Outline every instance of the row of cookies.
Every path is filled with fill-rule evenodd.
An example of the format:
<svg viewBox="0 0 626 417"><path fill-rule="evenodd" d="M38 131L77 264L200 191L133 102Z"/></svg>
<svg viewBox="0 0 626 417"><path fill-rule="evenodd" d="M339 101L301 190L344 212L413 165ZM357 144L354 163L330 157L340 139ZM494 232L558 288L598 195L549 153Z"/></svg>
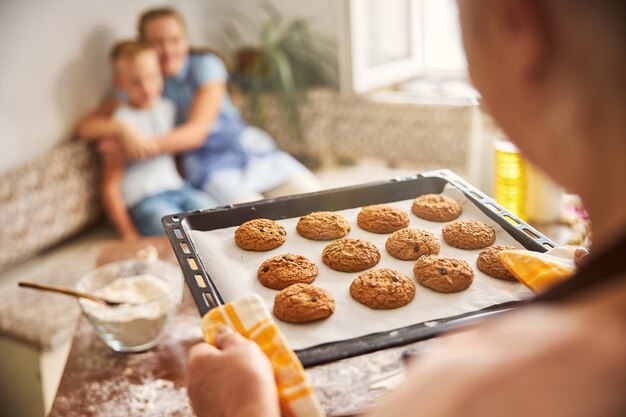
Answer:
<svg viewBox="0 0 626 417"><path fill-rule="evenodd" d="M258 269L257 277L261 284L269 288L281 290L275 297L273 310L276 317L283 321L300 323L323 319L334 313L336 303L331 293L325 289L310 284L317 278L318 268L314 263L302 255L286 254L267 259ZM371 269L360 275L351 282L349 290L353 299L373 309L394 309L405 305L412 301L416 291L415 286L410 278L395 270L387 268ZM418 283L425 287L444 293L463 291L470 286L474 278L474 273L469 264L464 260L426 255L419 258L413 266L413 273ZM478 269L487 269L492 276L499 271L503 274L510 274L497 258L496 253L506 247L490 247L480 253L477 262ZM496 277L507 279L503 276Z"/></svg>
<svg viewBox="0 0 626 417"><path fill-rule="evenodd" d="M286 241L287 233L281 225L268 219L254 219L241 225L235 233L235 242L240 249L255 251L265 251L277 248ZM314 212L300 218L296 227L297 232L303 237L313 240L333 240L343 237L351 231L351 224L342 216L332 211ZM384 234L392 233L405 228L409 226L410 220L409 215L403 210L385 205L364 206L358 214L357 219L358 226L364 230L375 233ZM459 203L448 197L435 194L418 196L412 203L412 212L417 216L430 221L444 222L454 220L460 216L462 209Z"/></svg>

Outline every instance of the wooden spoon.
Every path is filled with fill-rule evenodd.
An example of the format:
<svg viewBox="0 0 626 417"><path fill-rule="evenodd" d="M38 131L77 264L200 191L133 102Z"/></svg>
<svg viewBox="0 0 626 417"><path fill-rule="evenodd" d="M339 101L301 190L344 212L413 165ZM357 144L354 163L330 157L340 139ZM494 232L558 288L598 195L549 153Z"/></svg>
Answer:
<svg viewBox="0 0 626 417"><path fill-rule="evenodd" d="M112 307L118 306L122 304L130 304L132 303L127 303L111 301L91 294L85 293L69 288L60 287L44 284L32 282L20 282L17 284L21 287L25 287L34 289L47 291L60 293L71 296L79 298L83 298L106 305Z"/></svg>

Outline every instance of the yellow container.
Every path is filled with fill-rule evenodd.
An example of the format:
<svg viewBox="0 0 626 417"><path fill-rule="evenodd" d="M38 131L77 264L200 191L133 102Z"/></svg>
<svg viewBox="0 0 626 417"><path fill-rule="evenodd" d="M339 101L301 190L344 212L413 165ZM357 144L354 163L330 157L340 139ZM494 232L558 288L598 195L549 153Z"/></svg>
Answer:
<svg viewBox="0 0 626 417"><path fill-rule="evenodd" d="M527 189L526 166L525 162L516 146L510 142L498 139L495 143L495 175L494 194L496 201L523 221L527 220Z"/></svg>

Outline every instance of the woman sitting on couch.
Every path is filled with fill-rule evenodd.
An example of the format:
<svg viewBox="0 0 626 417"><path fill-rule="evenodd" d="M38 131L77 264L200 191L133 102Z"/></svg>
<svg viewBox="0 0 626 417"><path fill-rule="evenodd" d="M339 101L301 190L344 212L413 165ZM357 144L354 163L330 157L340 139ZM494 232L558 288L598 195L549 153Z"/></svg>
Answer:
<svg viewBox="0 0 626 417"><path fill-rule="evenodd" d="M117 105L117 99L108 100L105 104L79 122L76 131L79 136L89 138L111 135L122 145L127 156L133 159L141 159L165 153L179 154L183 176L195 187L206 191L220 203L225 204L320 190L320 186L314 175L305 167L288 154L277 149L271 137L261 130L247 125L231 102L227 89L227 73L224 63L216 54L209 52L195 52L191 50L184 21L178 12L168 7L146 11L139 19L139 38L153 46L159 56L161 69L165 79L164 96L176 104L176 129L158 137L148 137L124 124L109 117Z"/></svg>

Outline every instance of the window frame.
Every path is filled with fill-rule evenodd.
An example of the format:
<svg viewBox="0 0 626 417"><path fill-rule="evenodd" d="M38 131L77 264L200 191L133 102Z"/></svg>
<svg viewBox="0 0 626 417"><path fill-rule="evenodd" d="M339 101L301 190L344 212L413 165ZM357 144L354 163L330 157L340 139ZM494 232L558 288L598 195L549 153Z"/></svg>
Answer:
<svg viewBox="0 0 626 417"><path fill-rule="evenodd" d="M444 79L455 79L468 80L467 70L449 70L429 68L426 65L426 47L427 38L425 21L426 15L426 3L422 0L408 0L410 9L409 38L410 51L409 56L372 67L367 65L367 27L368 23L367 12L367 1L359 0L349 0L344 22L346 27L348 43L349 43L348 65L350 77L342 77L349 82L351 91L355 93L365 93L397 84L413 79L421 77Z"/></svg>

